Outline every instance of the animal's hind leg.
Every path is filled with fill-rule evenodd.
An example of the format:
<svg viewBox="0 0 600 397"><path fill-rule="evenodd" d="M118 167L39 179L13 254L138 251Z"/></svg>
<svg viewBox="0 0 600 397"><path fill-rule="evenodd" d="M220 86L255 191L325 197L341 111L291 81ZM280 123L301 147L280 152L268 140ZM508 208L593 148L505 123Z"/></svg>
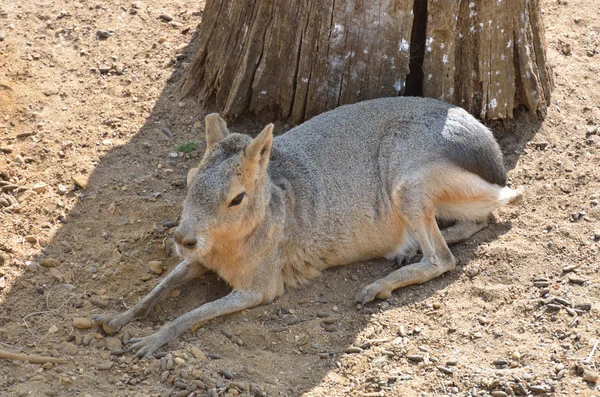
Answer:
<svg viewBox="0 0 600 397"><path fill-rule="evenodd" d="M424 283L446 272L455 268L456 260L449 249L435 220L435 207L431 204L423 205L423 201L414 198L411 192L403 197L413 197L412 199L405 199L401 206L404 217L413 231L423 253L423 257L420 262L405 266L391 273L386 277L367 286L357 295L356 301L364 304L376 298L385 299L390 297L394 289L414 284Z"/></svg>
<svg viewBox="0 0 600 397"><path fill-rule="evenodd" d="M476 233L488 226L488 221L458 221L457 223L445 229L441 229L441 233L445 240L447 244L453 244L458 243L464 241Z"/></svg>

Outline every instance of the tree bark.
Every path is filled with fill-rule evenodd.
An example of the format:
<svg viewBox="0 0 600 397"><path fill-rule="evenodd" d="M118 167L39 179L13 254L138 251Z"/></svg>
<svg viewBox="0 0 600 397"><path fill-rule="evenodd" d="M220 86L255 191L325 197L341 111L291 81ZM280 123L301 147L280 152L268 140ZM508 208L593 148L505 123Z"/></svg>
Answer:
<svg viewBox="0 0 600 397"><path fill-rule="evenodd" d="M214 101L221 112L230 119L247 112L296 124L340 105L380 97L421 94L461 106L484 120L512 118L513 109L523 106L544 118L549 103L552 78L546 61L543 28L538 0L383 0L375 2L360 0L214 0L207 3L199 31L200 37L197 51L185 74L181 88L184 96L193 94L206 103Z"/></svg>

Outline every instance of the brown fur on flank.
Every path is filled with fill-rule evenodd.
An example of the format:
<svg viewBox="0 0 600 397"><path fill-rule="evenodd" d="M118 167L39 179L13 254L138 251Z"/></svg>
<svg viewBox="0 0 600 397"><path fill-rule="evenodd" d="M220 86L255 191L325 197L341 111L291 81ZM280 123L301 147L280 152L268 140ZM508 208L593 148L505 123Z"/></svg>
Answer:
<svg viewBox="0 0 600 397"><path fill-rule="evenodd" d="M140 355L149 355L195 323L271 301L282 294L285 286L295 286L317 276L326 268L377 257L387 257L406 264L420 247L423 256L420 262L404 266L389 275L366 286L356 295L356 301L364 304L376 298L387 299L395 288L425 282L453 268L457 262L446 244L464 240L487 225L485 220L493 209L517 200L521 193L503 186L506 177L499 148L490 131L463 110L435 100L420 98L385 98L344 106L321 115L277 138L273 138L273 125L268 125L256 138L229 132L225 123L216 113L206 116L206 150L202 162L188 173L188 191L180 224L174 236L178 253L184 260L147 296L127 311L114 317L106 316L97 319L117 328L145 315L171 288L210 269L232 286L233 291L221 299L204 304L166 325L153 335L133 341L132 348ZM440 231L435 219L457 221L452 226Z"/></svg>

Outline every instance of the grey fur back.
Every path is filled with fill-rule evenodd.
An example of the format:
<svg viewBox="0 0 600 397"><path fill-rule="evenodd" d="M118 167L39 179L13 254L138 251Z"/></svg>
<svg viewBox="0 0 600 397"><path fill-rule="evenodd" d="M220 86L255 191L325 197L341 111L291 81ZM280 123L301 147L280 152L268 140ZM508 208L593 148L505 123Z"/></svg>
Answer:
<svg viewBox="0 0 600 397"><path fill-rule="evenodd" d="M377 145L378 140L385 140L391 133L397 137L396 143L399 154L408 162L438 161L444 159L497 185L504 186L506 182L506 174L500 149L491 132L472 116L461 108L428 98L408 97L394 97L377 99L344 106L317 116L276 139L276 143L280 144L288 151L292 146L301 145L315 160L320 154L333 153L350 156L355 155L355 151L367 145Z"/></svg>

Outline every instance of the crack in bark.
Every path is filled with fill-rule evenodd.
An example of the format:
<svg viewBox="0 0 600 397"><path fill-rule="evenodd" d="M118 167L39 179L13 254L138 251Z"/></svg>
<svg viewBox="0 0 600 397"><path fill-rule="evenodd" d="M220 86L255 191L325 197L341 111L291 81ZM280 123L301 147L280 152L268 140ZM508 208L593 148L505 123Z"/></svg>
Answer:
<svg viewBox="0 0 600 397"><path fill-rule="evenodd" d="M413 7L413 22L411 32L411 37L409 57L409 73L406 77L405 92L405 96L423 96L423 81L424 77L423 68L425 49L425 45L427 30L427 19L428 17L427 0L414 0Z"/></svg>

